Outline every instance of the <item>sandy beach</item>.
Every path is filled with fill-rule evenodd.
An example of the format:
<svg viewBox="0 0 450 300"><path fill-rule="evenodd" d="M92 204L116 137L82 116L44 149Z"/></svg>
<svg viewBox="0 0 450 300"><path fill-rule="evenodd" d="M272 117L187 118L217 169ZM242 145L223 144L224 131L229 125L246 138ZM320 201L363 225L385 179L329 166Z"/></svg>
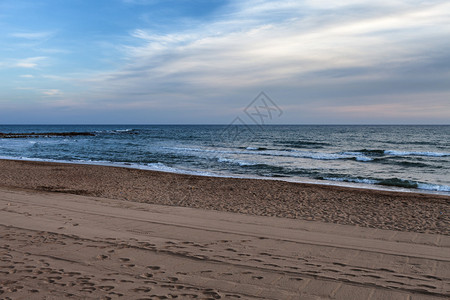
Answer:
<svg viewBox="0 0 450 300"><path fill-rule="evenodd" d="M202 177L113 167L0 160L0 299L172 299L426 299L447 299L450 295L450 223L448 214L450 201L448 196L367 190L276 181Z"/></svg>

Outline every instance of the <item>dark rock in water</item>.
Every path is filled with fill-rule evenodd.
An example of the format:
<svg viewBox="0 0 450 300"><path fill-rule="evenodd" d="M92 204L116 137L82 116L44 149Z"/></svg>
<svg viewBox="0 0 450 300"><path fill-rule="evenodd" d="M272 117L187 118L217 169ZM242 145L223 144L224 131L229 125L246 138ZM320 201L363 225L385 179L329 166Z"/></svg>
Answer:
<svg viewBox="0 0 450 300"><path fill-rule="evenodd" d="M37 133L31 132L33 133L0 133L1 138L24 138L41 137L45 137L62 136L66 137L79 136L92 136L96 135L90 132L55 132L41 133Z"/></svg>

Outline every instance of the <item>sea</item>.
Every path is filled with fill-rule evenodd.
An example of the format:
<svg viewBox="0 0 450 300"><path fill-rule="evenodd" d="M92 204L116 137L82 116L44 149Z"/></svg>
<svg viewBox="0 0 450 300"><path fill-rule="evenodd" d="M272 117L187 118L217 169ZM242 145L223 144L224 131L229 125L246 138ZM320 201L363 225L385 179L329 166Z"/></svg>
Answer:
<svg viewBox="0 0 450 300"><path fill-rule="evenodd" d="M261 125L32 125L0 125L0 133L20 133L87 132L93 134L88 136L48 136L13 138L0 138L0 158L25 160L105 165L196 175L277 180L357 187L358 188L422 192L450 195L450 125Z"/></svg>

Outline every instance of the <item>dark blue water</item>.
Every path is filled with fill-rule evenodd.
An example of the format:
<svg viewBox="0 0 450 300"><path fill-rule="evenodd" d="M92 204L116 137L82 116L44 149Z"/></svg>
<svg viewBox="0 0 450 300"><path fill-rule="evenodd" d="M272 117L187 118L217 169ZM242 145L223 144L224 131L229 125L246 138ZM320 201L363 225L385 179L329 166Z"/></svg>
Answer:
<svg viewBox="0 0 450 300"><path fill-rule="evenodd" d="M76 162L98 164L109 164L155 170L213 176L258 177L294 181L316 181L321 183L370 187L393 187L435 192L450 195L450 126L316 126L294 125L238 126L204 125L153 125L63 126L0 126L0 132L6 133L15 132L92 132L95 136L57 137L39 137L12 139L0 138L0 158Z"/></svg>

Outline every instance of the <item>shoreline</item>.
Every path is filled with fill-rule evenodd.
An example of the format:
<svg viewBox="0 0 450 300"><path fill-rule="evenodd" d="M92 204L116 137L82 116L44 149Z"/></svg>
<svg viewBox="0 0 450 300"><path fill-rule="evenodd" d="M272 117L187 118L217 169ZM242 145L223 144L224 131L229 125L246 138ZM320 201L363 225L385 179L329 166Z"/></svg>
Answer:
<svg viewBox="0 0 450 300"><path fill-rule="evenodd" d="M288 177L267 177L247 175L237 175L217 174L206 172L190 170L176 169L165 165L161 168L152 167L138 164L139 163L96 161L69 161L49 159L31 158L0 157L0 160L13 161L45 162L52 163L83 165L101 166L133 169L174 174L219 178L251 179L258 180L268 180L304 184L310 184L317 185L342 187L346 188L368 190L383 191L405 193L411 193L450 196L450 192L416 188L416 189L397 186L393 186L378 184L372 184L355 182L341 181L337 181L322 179L313 179L305 177L300 179Z"/></svg>
<svg viewBox="0 0 450 300"><path fill-rule="evenodd" d="M450 200L449 196L423 193L361 189L348 187L270 180L216 177L170 173L115 166L105 166L84 164L0 159L1 174L0 181L2 187L74 194L173 206L180 206L256 215L308 220L316 220L324 222L392 230L436 233L450 235L450 219L448 215Z"/></svg>

